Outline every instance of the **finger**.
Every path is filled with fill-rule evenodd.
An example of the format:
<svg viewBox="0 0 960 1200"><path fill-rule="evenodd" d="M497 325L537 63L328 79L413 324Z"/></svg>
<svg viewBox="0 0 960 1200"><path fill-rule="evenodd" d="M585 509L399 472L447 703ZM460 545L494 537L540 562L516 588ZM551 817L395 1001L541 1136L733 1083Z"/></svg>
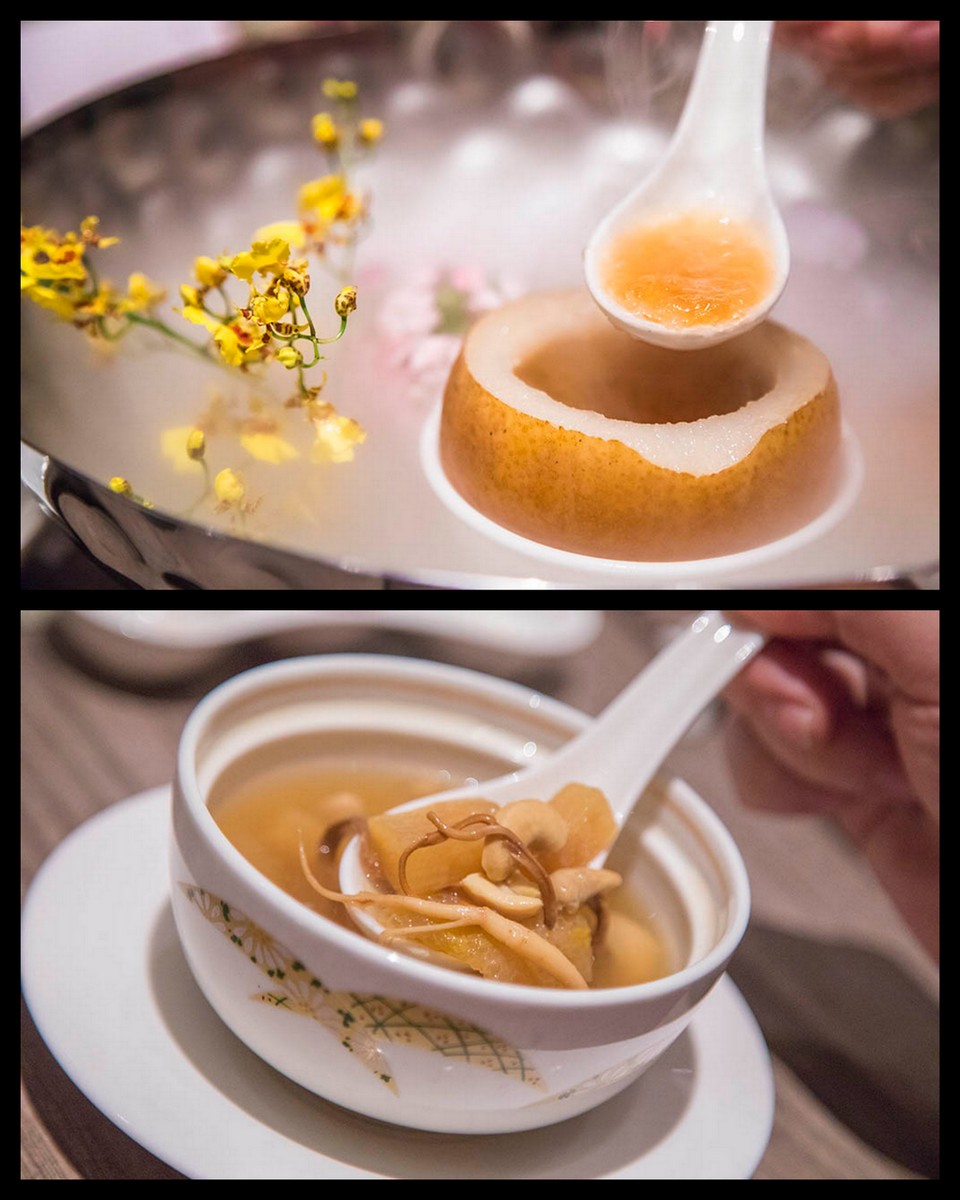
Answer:
<svg viewBox="0 0 960 1200"><path fill-rule="evenodd" d="M817 32L810 47L810 54L821 62L854 65L876 64L891 67L901 67L912 64L931 64L939 61L939 22L899 21L858 21L854 22L830 22Z"/></svg>
<svg viewBox="0 0 960 1200"><path fill-rule="evenodd" d="M824 72L825 82L840 95L881 118L894 119L910 115L936 103L939 98L939 73L925 70L920 72L865 79L851 79L842 73Z"/></svg>
<svg viewBox="0 0 960 1200"><path fill-rule="evenodd" d="M939 963L939 879L940 871L939 830L919 805L890 805L881 807L870 806L861 813L845 811L843 824L862 848L875 874L909 926L935 961ZM851 828L851 823L862 822L863 828Z"/></svg>
<svg viewBox="0 0 960 1200"><path fill-rule="evenodd" d="M939 962L939 835L936 826L917 803L893 801L880 802L867 790L854 794L839 792L784 770L782 763L739 717L729 722L725 734L725 747L733 780L743 803L750 808L778 814L808 814L836 820L855 844L860 846L877 877L907 924L935 960Z"/></svg>
<svg viewBox="0 0 960 1200"><path fill-rule="evenodd" d="M821 66L842 65L850 68L873 65L886 70L938 65L940 54L939 21L847 21L843 22L777 22L775 38L782 45L802 53Z"/></svg>
<svg viewBox="0 0 960 1200"><path fill-rule="evenodd" d="M914 40L905 39L901 42L888 48L867 48L861 54L840 56L833 54L819 57L811 55L825 72L834 72L840 77L845 77L851 80L907 75L913 72L926 72L937 76L939 68L939 40L929 42L919 37Z"/></svg>
<svg viewBox="0 0 960 1200"><path fill-rule="evenodd" d="M885 710L866 708L857 703L836 675L813 658L806 659L792 647L772 647L724 693L734 711L745 721L773 759L799 779L819 787L850 796L862 794L906 800L913 796Z"/></svg>
<svg viewBox="0 0 960 1200"><path fill-rule="evenodd" d="M939 21L911 21L905 22L869 21L862 23L865 27L864 46L864 56L912 66L925 66L939 63L940 43Z"/></svg>
<svg viewBox="0 0 960 1200"><path fill-rule="evenodd" d="M849 702L849 694L841 676L824 670L820 661L821 652L820 644L775 641L768 644L725 689L724 698L745 716L760 718L765 714L778 721L785 736L799 744L812 744L826 739L833 727L835 711ZM854 668L860 665L854 660Z"/></svg>
<svg viewBox="0 0 960 1200"><path fill-rule="evenodd" d="M835 639L837 635L836 629L835 614L831 611L797 610L731 610L728 614L766 632L779 636L804 638Z"/></svg>
<svg viewBox="0 0 960 1200"><path fill-rule="evenodd" d="M785 770L783 762L755 734L749 723L735 715L727 724L724 736L725 751L733 780L742 803L748 808L769 813L832 815L851 798Z"/></svg>
<svg viewBox="0 0 960 1200"><path fill-rule="evenodd" d="M859 610L848 611L774 610L752 611L733 612L747 623L777 636L805 639L821 639L842 645L888 675L898 690L922 702L939 701L939 612L921 611Z"/></svg>
<svg viewBox="0 0 960 1200"><path fill-rule="evenodd" d="M814 45L830 22L818 21L777 21L774 28L774 37L780 43L789 48L806 49Z"/></svg>
<svg viewBox="0 0 960 1200"><path fill-rule="evenodd" d="M939 822L940 802L939 774L940 768L940 702L923 704L907 700L898 695L893 697L890 706L890 721L906 776L913 791L933 819Z"/></svg>
<svg viewBox="0 0 960 1200"><path fill-rule="evenodd" d="M939 820L940 721L939 716L939 614L926 612L744 613L770 628L815 636L831 629L848 644L870 654L882 667L862 659L863 671L848 651L827 650L828 642L800 640L770 643L726 690L727 700L753 722L761 736L782 742L781 752L816 754L818 746L830 744L830 757L824 751L823 766L838 767L845 757L860 752L871 757L865 765L879 772L878 779L891 794L900 794L904 782L933 818ZM895 787L890 759L898 761L900 778ZM841 717L859 709L858 721L846 719L841 730ZM845 673L846 697L838 684ZM792 762L799 770L807 770L793 758Z"/></svg>
<svg viewBox="0 0 960 1200"><path fill-rule="evenodd" d="M724 695L732 703L747 703L751 693L755 702L771 702L795 705L812 710L811 720L821 736L826 736L832 725L832 713L854 705L865 710L885 711L889 703L890 689L885 677L855 654L820 642L809 643L796 641L775 640L768 643L726 688Z"/></svg>

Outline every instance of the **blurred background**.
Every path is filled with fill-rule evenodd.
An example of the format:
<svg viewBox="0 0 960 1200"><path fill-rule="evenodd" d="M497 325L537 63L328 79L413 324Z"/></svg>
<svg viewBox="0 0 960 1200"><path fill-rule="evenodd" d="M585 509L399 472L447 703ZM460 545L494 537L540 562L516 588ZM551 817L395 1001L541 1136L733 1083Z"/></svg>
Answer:
<svg viewBox="0 0 960 1200"><path fill-rule="evenodd" d="M21 896L52 849L94 814L143 791L169 783L179 732L192 707L212 687L244 669L293 655L348 652L408 656L444 662L515 681L596 716L692 616L694 610L378 610L25 611L21 620ZM773 1133L756 1178L930 1178L939 1175L939 974L913 940L862 858L828 819L747 810L739 801L726 756L724 706L719 702L700 718L666 761L668 769L686 780L713 806L740 846L751 879L752 921L730 973L762 1029L772 1057L777 1104ZM23 1173L28 1178L179 1178L100 1114L73 1085L22 1012Z"/></svg>

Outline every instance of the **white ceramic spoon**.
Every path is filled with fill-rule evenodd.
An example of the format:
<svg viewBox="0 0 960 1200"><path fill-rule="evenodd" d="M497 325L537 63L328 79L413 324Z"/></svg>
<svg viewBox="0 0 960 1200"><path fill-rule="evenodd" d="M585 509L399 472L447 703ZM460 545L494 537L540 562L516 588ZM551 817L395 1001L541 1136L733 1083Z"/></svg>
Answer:
<svg viewBox="0 0 960 1200"><path fill-rule="evenodd" d="M522 799L549 799L568 783L579 782L604 791L620 829L672 747L705 708L765 642L762 634L736 627L720 611L706 611L694 617L686 631L664 648L641 673L583 732L542 762L493 780L422 798L397 806L396 811L429 806L448 800L479 796L500 806ZM339 871L340 888L345 895L371 890L361 863L359 837L353 837L343 849ZM351 915L362 929L377 937L383 928L357 905L350 905ZM605 853L592 864L598 867L608 857Z"/></svg>
<svg viewBox="0 0 960 1200"><path fill-rule="evenodd" d="M784 224L769 187L764 154L765 105L769 55L773 23L768 21L708 21L696 70L679 124L663 160L650 176L619 203L596 228L585 250L584 266L587 285L596 302L616 326L645 341L674 349L700 349L746 331L765 317L785 287L790 265L789 246ZM774 266L772 285L762 300L738 319L724 324L675 328L638 317L618 303L603 286L601 264L611 239L626 229L670 219L698 210L716 211L753 227L768 243Z"/></svg>

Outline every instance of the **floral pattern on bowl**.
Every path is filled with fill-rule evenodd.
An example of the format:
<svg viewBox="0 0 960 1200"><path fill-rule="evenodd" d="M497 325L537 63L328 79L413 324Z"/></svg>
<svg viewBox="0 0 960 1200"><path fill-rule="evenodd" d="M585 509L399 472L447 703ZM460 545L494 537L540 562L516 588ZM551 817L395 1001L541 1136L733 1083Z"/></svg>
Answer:
<svg viewBox="0 0 960 1200"><path fill-rule="evenodd" d="M250 999L311 1018L330 1031L340 1043L396 1095L400 1093L388 1056L378 1043L385 1042L418 1048L503 1074L540 1090L545 1086L541 1077L519 1051L473 1024L426 1007L382 996L330 990L269 933L228 902L193 884L180 882L181 889L202 915L228 938L269 979L271 987L253 994Z"/></svg>

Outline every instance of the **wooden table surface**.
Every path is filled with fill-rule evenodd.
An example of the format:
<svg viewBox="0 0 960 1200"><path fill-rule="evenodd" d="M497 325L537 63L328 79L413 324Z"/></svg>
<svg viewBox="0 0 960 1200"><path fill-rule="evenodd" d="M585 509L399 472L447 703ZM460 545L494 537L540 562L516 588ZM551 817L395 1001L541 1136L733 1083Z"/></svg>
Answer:
<svg viewBox="0 0 960 1200"><path fill-rule="evenodd" d="M756 1016L770 1050L777 1096L773 1131L755 1179L874 1179L939 1177L939 975L905 929L864 863L830 825L814 819L756 814L739 806L723 754L723 709L716 705L672 755L669 765L709 798L738 841L751 878L753 901L751 924L729 974ZM105 670L82 650L64 614L28 612L22 616L21 829L22 896L45 858L67 834L96 812L145 789L169 782L178 733L191 707L212 685L250 665L291 654L336 651L395 653L452 662L518 680L594 714L601 711L652 654L670 620L667 613L609 610L597 642L570 655L548 660L505 654L463 642L382 631L330 629L230 648L214 661L160 684L129 655L122 672ZM123 1133L84 1097L50 1054L22 1002L22 1178L170 1179L183 1177Z"/></svg>

